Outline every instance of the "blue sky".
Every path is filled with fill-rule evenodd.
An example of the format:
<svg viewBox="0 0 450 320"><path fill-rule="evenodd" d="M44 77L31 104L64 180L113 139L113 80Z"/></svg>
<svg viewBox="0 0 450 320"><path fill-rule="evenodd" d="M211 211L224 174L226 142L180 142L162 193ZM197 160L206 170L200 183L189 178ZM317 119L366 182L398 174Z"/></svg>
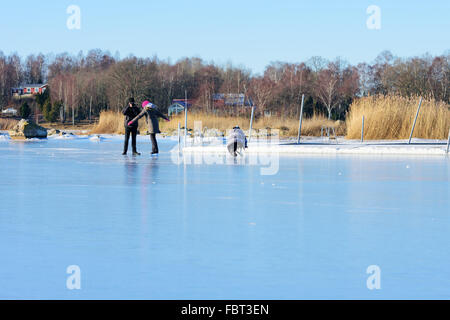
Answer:
<svg viewBox="0 0 450 320"><path fill-rule="evenodd" d="M33 1L23 0L19 2L9 1L1 5L0 18L1 50L6 54L17 52L21 55L32 53L76 53L96 48L108 50L113 54L118 51L122 57L132 54L143 57L157 56L162 59L170 58L172 62L187 56L195 56L220 64L231 63L248 67L256 73L263 71L265 66L273 61L300 62L317 55L330 59L340 56L351 63L370 62L383 50L391 50L394 55L406 57L427 53L442 54L450 49L450 1L429 0L425 1L347 0L343 1L319 0L308 1L294 0L267 1L241 0L215 1L194 0L190 1L172 0L159 1L149 0L143 1L133 0L121 1L83 0ZM381 30L369 30L366 26L367 15L366 10L369 5L378 5L381 10ZM77 4L81 10L81 30L69 30L66 26L68 5Z"/></svg>

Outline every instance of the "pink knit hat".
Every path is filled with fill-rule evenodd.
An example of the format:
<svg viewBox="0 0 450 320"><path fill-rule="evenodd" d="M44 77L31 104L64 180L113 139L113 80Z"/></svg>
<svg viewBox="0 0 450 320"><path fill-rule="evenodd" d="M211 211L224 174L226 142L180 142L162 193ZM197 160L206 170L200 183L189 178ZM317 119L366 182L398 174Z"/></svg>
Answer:
<svg viewBox="0 0 450 320"><path fill-rule="evenodd" d="M142 108L144 108L148 106L149 104L151 107L152 104L148 101L147 100L142 103Z"/></svg>

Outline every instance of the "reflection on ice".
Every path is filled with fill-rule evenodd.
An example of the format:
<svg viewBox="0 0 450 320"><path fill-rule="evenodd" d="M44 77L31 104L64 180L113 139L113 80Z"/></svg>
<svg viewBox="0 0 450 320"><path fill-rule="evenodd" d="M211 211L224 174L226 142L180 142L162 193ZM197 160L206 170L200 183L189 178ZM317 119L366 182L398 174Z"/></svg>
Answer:
<svg viewBox="0 0 450 320"><path fill-rule="evenodd" d="M100 143L92 136L81 136L69 140L53 138L31 143L6 140L0 143L0 254L2 258L0 269L0 298L127 298L196 299L207 298L242 299L355 298L448 298L450 283L450 260L446 248L449 239L449 158L434 156L360 155L296 155L278 154L278 168L275 174L265 176L260 170L272 166L266 159L252 159L250 153L233 159L225 154L213 161L204 154L179 154L170 151L176 147L176 139L164 138L159 139L161 154L157 157L150 157L151 146L148 137L138 137L138 146L141 156L121 156L123 137L103 135ZM77 264L81 271L82 290L66 290L66 268ZM368 290L366 268L376 264L382 269L381 290Z"/></svg>

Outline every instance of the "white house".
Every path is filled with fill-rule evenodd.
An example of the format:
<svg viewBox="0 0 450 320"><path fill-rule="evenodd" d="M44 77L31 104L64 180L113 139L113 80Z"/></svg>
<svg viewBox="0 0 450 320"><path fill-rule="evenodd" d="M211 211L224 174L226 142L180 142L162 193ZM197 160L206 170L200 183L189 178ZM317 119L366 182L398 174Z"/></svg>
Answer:
<svg viewBox="0 0 450 320"><path fill-rule="evenodd" d="M2 114L11 115L17 115L17 110L13 108L6 108L8 109L2 110Z"/></svg>

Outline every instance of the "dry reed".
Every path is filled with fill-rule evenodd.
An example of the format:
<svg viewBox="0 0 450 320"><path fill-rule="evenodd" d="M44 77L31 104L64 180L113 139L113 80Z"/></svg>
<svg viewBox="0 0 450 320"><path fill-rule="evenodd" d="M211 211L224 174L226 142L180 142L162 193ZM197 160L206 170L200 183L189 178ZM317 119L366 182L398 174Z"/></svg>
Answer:
<svg viewBox="0 0 450 320"><path fill-rule="evenodd" d="M14 119L10 119L0 118L0 130L9 130L13 129L13 128L18 122L18 121Z"/></svg>
<svg viewBox="0 0 450 320"><path fill-rule="evenodd" d="M201 121L202 128L217 129L223 132L237 125L246 130L249 128L249 118L245 117L218 116L213 114L197 113L188 113L188 128L193 129L195 121ZM254 121L253 127L255 130L268 128L280 130L280 134L284 136L296 136L298 131L298 119L286 118L278 118L273 116L260 118ZM334 127L338 135L345 135L345 123L338 121L332 121L321 115L316 114L312 118L303 118L302 131L302 135L313 136L320 136L322 126ZM96 134L105 133L111 133L124 134L124 117L120 112L105 111L100 114L99 122L94 127L91 132ZM172 133L177 130L179 121L184 128L184 113L172 116L170 122L160 121L160 130L163 132ZM139 120L139 132L145 133L147 129L144 120Z"/></svg>
<svg viewBox="0 0 450 320"><path fill-rule="evenodd" d="M346 120L347 132L346 138L351 139L359 139L361 136L362 116L364 115L364 138L369 140L380 139L408 139L417 110L419 99L418 97L406 98L399 96L383 96L379 95L360 98L354 101L351 106ZM422 105L420 111L415 128L413 137L417 138L432 139L446 139L450 125L450 112L448 104L430 99L423 99Z"/></svg>

